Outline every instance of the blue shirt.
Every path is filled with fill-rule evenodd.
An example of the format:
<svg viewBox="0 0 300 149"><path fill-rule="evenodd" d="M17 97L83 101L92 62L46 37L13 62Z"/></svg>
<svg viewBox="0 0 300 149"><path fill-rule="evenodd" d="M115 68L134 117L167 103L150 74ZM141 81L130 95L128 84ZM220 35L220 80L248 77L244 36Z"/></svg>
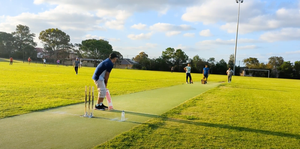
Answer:
<svg viewBox="0 0 300 149"><path fill-rule="evenodd" d="M209 72L209 68L207 67L206 69L204 66L203 70L205 75L208 75Z"/></svg>
<svg viewBox="0 0 300 149"><path fill-rule="evenodd" d="M109 58L108 58L103 61L97 66L93 76L92 79L97 81L97 80L101 79L99 80L104 80L105 74L107 72L111 72L112 68L113 68L113 64Z"/></svg>
<svg viewBox="0 0 300 149"><path fill-rule="evenodd" d="M191 73L191 67L187 66L185 67L186 69L186 73Z"/></svg>

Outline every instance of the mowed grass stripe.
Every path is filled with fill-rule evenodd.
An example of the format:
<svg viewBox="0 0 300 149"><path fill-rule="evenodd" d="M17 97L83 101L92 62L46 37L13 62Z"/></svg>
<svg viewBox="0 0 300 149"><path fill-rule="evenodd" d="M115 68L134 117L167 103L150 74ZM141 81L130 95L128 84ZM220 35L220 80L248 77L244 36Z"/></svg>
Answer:
<svg viewBox="0 0 300 149"><path fill-rule="evenodd" d="M299 123L300 115L300 95L299 90L300 84L300 80L272 79L262 78L234 77L231 84L226 83L199 96L194 98L166 113L160 118L156 118L151 120L146 124L141 125L128 132L122 134L112 140L97 147L98 148L300 148L300 127Z"/></svg>
<svg viewBox="0 0 300 149"><path fill-rule="evenodd" d="M58 107L83 102L85 86L92 86L96 87L93 82L92 78L95 68L89 67L83 67L79 69L79 75L75 75L74 67L70 66L63 66L49 65L45 66L42 64L32 63L29 65L20 61L14 61L13 65L9 65L7 59L2 59L0 63L0 118L1 118L28 113L34 111ZM127 94L171 86L178 85L185 82L185 73L177 73L153 71L127 70L125 69L113 69L109 80L108 87L112 96ZM226 80L226 76L212 75L210 79L217 82ZM194 81L200 81L202 74L192 74Z"/></svg>

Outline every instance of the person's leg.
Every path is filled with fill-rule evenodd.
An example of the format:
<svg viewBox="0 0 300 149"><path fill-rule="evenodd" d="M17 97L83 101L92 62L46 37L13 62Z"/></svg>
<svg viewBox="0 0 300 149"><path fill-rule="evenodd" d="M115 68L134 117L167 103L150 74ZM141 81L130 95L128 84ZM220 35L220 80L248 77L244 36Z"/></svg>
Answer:
<svg viewBox="0 0 300 149"><path fill-rule="evenodd" d="M232 79L232 74L230 77L230 83Z"/></svg>
<svg viewBox="0 0 300 149"><path fill-rule="evenodd" d="M190 72L188 75L189 78L189 82L192 83L192 80Z"/></svg>
<svg viewBox="0 0 300 149"><path fill-rule="evenodd" d="M78 67L75 67L75 71L77 75L78 73Z"/></svg>
<svg viewBox="0 0 300 149"><path fill-rule="evenodd" d="M95 81L96 87L97 85L98 95L97 104L94 106L98 109L103 109L103 110L108 107L104 106L103 101L106 95L106 89L105 84L103 80L97 80L99 81Z"/></svg>
<svg viewBox="0 0 300 149"><path fill-rule="evenodd" d="M230 76L228 74L228 84L230 81Z"/></svg>
<svg viewBox="0 0 300 149"><path fill-rule="evenodd" d="M208 82L208 74L205 75L206 83Z"/></svg>
<svg viewBox="0 0 300 149"><path fill-rule="evenodd" d="M186 73L186 83L188 83L188 73Z"/></svg>

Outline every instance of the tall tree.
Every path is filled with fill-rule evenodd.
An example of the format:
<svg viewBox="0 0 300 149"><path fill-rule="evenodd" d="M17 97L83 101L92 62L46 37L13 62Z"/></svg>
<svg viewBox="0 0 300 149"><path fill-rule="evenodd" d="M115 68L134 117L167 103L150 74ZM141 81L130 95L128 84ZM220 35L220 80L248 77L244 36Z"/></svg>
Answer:
<svg viewBox="0 0 300 149"><path fill-rule="evenodd" d="M282 57L273 56L269 58L269 60L268 64L271 68L269 69L272 69L272 74L276 76L274 77L277 77L278 79L279 75L278 69L284 62L284 61L283 57Z"/></svg>
<svg viewBox="0 0 300 149"><path fill-rule="evenodd" d="M161 58L165 60L168 64L173 66L174 64L175 66L174 57L175 49L170 47L168 48L164 51L163 50Z"/></svg>
<svg viewBox="0 0 300 149"><path fill-rule="evenodd" d="M68 52L71 48L70 40L70 36L61 30L57 28L50 28L46 30L40 32L39 39L43 42L44 46L45 49L52 55L54 55L54 62L58 57L59 53L63 51L66 52Z"/></svg>
<svg viewBox="0 0 300 149"><path fill-rule="evenodd" d="M191 65L194 72L202 72L203 69L206 64L207 64L209 63L205 61L205 59L199 57L199 55L195 55L192 60L192 65ZM194 71L195 70L197 71Z"/></svg>
<svg viewBox="0 0 300 149"><path fill-rule="evenodd" d="M145 52L141 52L132 59L137 62L139 63L137 64L135 64L135 68L140 69L149 69L150 67L150 59L148 58L148 54L145 53Z"/></svg>
<svg viewBox="0 0 300 149"><path fill-rule="evenodd" d="M14 42L15 40L14 39L12 35L12 34L4 32L0 32L0 56L3 57L7 58L13 55L12 54L14 51L15 53Z"/></svg>
<svg viewBox="0 0 300 149"><path fill-rule="evenodd" d="M280 77L283 78L292 78L293 76L293 67L291 62L289 61L284 62L279 68L280 72Z"/></svg>
<svg viewBox="0 0 300 149"><path fill-rule="evenodd" d="M227 66L227 64L225 60L223 59L221 59L218 63L217 61L215 73L220 74L226 74Z"/></svg>
<svg viewBox="0 0 300 149"><path fill-rule="evenodd" d="M25 56L30 56L32 52L33 53L34 53L34 49L37 44L34 41L35 34L34 33L30 33L30 30L28 26L19 24L16 28L16 31L12 33L13 37L15 38L15 42L14 46L15 46L17 50L18 48L18 52L22 53L23 61L24 63L25 59Z"/></svg>
<svg viewBox="0 0 300 149"><path fill-rule="evenodd" d="M96 40L98 39L88 39L83 41L82 42L80 48L83 52L83 56L88 58L99 59L106 59L109 55L109 54L113 52L112 44L111 46L108 41L102 39Z"/></svg>
<svg viewBox="0 0 300 149"><path fill-rule="evenodd" d="M294 66L295 74L295 78L299 79L300 77L300 61L295 61Z"/></svg>
<svg viewBox="0 0 300 149"><path fill-rule="evenodd" d="M209 58L207 61L208 64L210 68L210 72L213 73L214 73L215 67L216 66L215 62L215 58L211 57L213 58Z"/></svg>
<svg viewBox="0 0 300 149"><path fill-rule="evenodd" d="M250 57L243 60L243 61L246 66L246 67L251 68L258 68L260 63L259 64L259 60L256 58Z"/></svg>
<svg viewBox="0 0 300 149"><path fill-rule="evenodd" d="M184 62L185 64L188 59L188 57L185 53L185 52L180 49L177 49L175 53L174 54L174 60L175 64L177 67L178 71L184 70L183 69L184 66L182 65Z"/></svg>

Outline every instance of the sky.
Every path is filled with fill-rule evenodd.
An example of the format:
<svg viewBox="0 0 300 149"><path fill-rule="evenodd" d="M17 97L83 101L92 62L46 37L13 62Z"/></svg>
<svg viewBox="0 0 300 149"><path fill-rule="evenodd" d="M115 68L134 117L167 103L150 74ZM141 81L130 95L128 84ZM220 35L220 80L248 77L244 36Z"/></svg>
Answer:
<svg viewBox="0 0 300 149"><path fill-rule="evenodd" d="M113 50L118 51L126 58L132 58L140 52L144 52L148 54L150 58L158 58L166 48L171 47L177 49L181 49L191 58L197 55L206 60L213 57L218 61L222 59L228 62L230 54L234 54L239 4L234 0L83 0L0 0L0 31L11 33L15 30L17 25L20 24L28 26L32 32L36 34L35 40L38 44L38 48L44 46L38 38L40 32L49 28L58 28L71 36L71 43L81 43L82 40L91 39L103 39L108 41L113 46ZM293 62L300 60L300 0L245 0L240 5L240 20L238 36L237 57L237 65L242 65L242 60L249 57L256 57L260 62L267 63L270 56L282 56L284 60Z"/></svg>

